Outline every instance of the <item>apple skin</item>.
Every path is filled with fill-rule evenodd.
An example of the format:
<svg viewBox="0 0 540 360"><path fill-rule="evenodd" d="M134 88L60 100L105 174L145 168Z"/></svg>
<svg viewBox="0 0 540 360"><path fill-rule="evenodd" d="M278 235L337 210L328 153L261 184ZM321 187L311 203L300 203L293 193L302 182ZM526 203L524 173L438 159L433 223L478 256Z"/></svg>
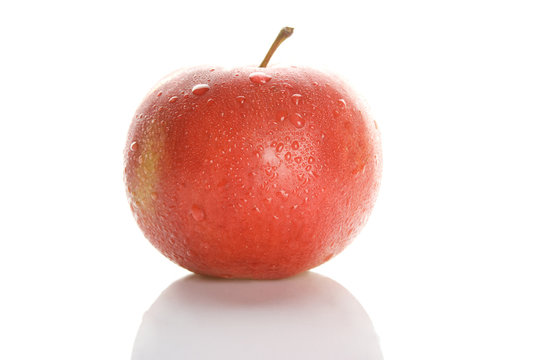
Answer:
<svg viewBox="0 0 540 360"><path fill-rule="evenodd" d="M354 93L339 78L308 68L286 67L257 68L249 67L230 69L200 67L177 71L163 79L145 98L133 118L126 145L124 178L131 207L138 224L151 243L173 262L195 273L226 278L272 279L288 277L320 265L342 251L365 224L375 202L381 175L381 151L379 131Z"/></svg>

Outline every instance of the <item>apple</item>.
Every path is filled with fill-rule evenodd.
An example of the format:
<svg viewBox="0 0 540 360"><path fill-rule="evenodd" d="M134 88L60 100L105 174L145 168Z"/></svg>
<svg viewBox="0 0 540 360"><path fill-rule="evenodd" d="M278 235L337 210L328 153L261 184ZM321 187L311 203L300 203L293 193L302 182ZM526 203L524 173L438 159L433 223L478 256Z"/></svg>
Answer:
<svg viewBox="0 0 540 360"><path fill-rule="evenodd" d="M146 97L136 112L129 130L125 156L124 176L131 208L138 224L151 243L167 257L182 267L199 274L228 278L273 279L288 277L322 264L343 250L366 222L374 204L381 176L381 149L378 128L352 90L338 78L313 69L297 67L265 67L275 49L292 32L292 28L283 28L261 66L232 68L202 67L180 70L163 79Z"/></svg>

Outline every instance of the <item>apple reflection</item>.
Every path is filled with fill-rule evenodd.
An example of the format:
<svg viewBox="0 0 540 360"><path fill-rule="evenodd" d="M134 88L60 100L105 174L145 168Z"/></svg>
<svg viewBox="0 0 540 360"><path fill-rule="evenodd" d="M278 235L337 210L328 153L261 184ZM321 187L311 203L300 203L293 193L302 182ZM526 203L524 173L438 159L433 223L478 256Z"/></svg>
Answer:
<svg viewBox="0 0 540 360"><path fill-rule="evenodd" d="M136 338L132 355L132 360L205 359L337 359L344 360L351 359L368 360L383 359L380 347L370 319L360 304L348 291L335 281L312 272L308 272L291 278L273 281L226 280L190 275L175 282L164 291L145 314Z"/></svg>

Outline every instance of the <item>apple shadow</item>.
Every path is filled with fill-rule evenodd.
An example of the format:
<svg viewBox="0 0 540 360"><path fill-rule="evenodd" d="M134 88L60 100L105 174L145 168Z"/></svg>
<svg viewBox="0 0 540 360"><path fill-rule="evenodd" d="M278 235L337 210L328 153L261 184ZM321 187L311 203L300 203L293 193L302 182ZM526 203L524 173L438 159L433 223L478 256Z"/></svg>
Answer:
<svg viewBox="0 0 540 360"><path fill-rule="evenodd" d="M288 279L270 281L224 280L195 275L190 275L171 284L158 298L144 316L134 343L132 360L205 359L313 359L350 359L373 360L383 359L377 335L367 314L357 300L343 287L333 280L312 272L308 272Z"/></svg>

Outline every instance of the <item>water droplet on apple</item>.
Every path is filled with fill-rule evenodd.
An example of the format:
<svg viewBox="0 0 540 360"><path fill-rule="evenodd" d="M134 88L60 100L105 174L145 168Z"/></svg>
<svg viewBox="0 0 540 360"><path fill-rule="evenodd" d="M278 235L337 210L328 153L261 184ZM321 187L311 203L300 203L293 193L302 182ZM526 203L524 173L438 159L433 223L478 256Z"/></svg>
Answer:
<svg viewBox="0 0 540 360"><path fill-rule="evenodd" d="M288 162L289 161L291 160L291 156L292 156L290 152L287 152L285 156L285 158Z"/></svg>
<svg viewBox="0 0 540 360"><path fill-rule="evenodd" d="M240 105L244 104L245 100L245 97L243 96L237 96L236 98L236 102Z"/></svg>
<svg viewBox="0 0 540 360"><path fill-rule="evenodd" d="M171 96L173 97L169 98L169 103L173 103L177 101L178 100L178 96Z"/></svg>
<svg viewBox="0 0 540 360"><path fill-rule="evenodd" d="M299 104L302 97L302 95L298 94L293 94L291 100L292 98L292 102L296 105L298 105Z"/></svg>
<svg viewBox="0 0 540 360"><path fill-rule="evenodd" d="M344 99L340 99L338 100L338 104L341 108L345 108L346 106L346 101Z"/></svg>
<svg viewBox="0 0 540 360"><path fill-rule="evenodd" d="M133 151L137 151L139 147L139 144L135 141L133 141L130 145L130 150Z"/></svg>
<svg viewBox="0 0 540 360"><path fill-rule="evenodd" d="M204 94L210 89L209 85L205 84L196 84L192 89L192 93L199 96Z"/></svg>
<svg viewBox="0 0 540 360"><path fill-rule="evenodd" d="M304 127L305 123L305 121L300 114L296 113L295 113L288 116L289 121L297 128L301 128Z"/></svg>
<svg viewBox="0 0 540 360"><path fill-rule="evenodd" d="M287 116L287 112L286 112L282 110L277 113L277 118L280 122L284 121Z"/></svg>
<svg viewBox="0 0 540 360"><path fill-rule="evenodd" d="M299 145L298 141L293 141L293 144L292 142L291 146L293 150L297 150L299 149Z"/></svg>
<svg viewBox="0 0 540 360"><path fill-rule="evenodd" d="M310 156L308 159L308 163L311 164L315 161L314 157Z"/></svg>
<svg viewBox="0 0 540 360"><path fill-rule="evenodd" d="M249 77L250 81L254 83L261 84L265 84L271 80L272 78L271 76L263 72L254 72L249 75Z"/></svg>
<svg viewBox="0 0 540 360"><path fill-rule="evenodd" d="M157 93L157 97L160 97L162 95L162 91L160 91Z"/></svg>
<svg viewBox="0 0 540 360"><path fill-rule="evenodd" d="M196 205L193 205L191 209L191 214L194 220L199 221L200 221L204 220L205 216L204 210L200 207Z"/></svg>
<svg viewBox="0 0 540 360"><path fill-rule="evenodd" d="M281 152L284 146L284 145L283 143L279 143L276 148L277 153L278 152Z"/></svg>
<svg viewBox="0 0 540 360"><path fill-rule="evenodd" d="M302 158L300 157L295 157L294 160L297 164L300 164L302 160Z"/></svg>

